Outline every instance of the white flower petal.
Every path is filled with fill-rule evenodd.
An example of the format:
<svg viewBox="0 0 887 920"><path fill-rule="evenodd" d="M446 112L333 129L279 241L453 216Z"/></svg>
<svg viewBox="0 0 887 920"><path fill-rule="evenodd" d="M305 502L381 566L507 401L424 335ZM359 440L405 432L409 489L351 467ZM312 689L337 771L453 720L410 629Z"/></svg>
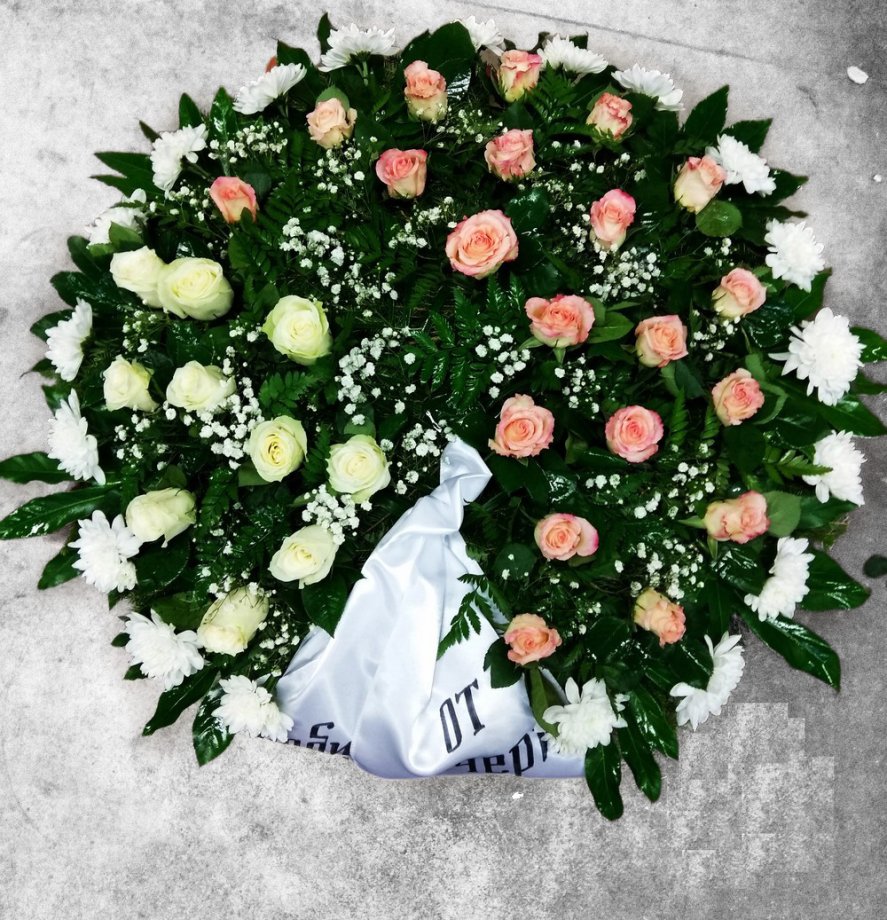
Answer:
<svg viewBox="0 0 887 920"><path fill-rule="evenodd" d="M547 41L539 53L547 67L558 68L580 75L602 72L608 65L607 60L597 53L580 47L568 39L555 35Z"/></svg>
<svg viewBox="0 0 887 920"><path fill-rule="evenodd" d="M817 498L822 502L828 501L831 496L841 500L853 502L858 505L864 504L861 476L861 467L865 460L863 453L855 446L850 432L833 432L814 444L814 465L831 468L825 473L802 477L807 484L815 486Z"/></svg>
<svg viewBox="0 0 887 920"><path fill-rule="evenodd" d="M670 696L682 698L676 709L677 721L679 725L690 724L694 730L708 719L709 715L719 715L722 707L740 681L744 669L743 650L739 644L741 636L737 635L731 636L726 633L715 647L709 637L705 637L713 662L713 671L705 689L693 687L683 682L675 685L670 692Z"/></svg>
<svg viewBox="0 0 887 920"><path fill-rule="evenodd" d="M71 316L47 331L47 347L46 356L56 369L62 379L69 382L75 380L83 359L83 343L91 335L93 321L92 306L85 301L78 299Z"/></svg>
<svg viewBox="0 0 887 920"><path fill-rule="evenodd" d="M360 54L368 54L386 56L391 55L395 48L395 34L394 29L387 31L376 28L361 30L353 23L348 27L334 30L329 34L328 49L321 57L319 70L326 72L348 65L352 58Z"/></svg>
<svg viewBox="0 0 887 920"><path fill-rule="evenodd" d="M822 257L823 245L817 242L811 229L802 221L795 223L769 221L765 241L769 247L769 252L765 259L766 263L771 269L775 278L784 278L787 282L795 284L803 290L809 291L814 277L826 267Z"/></svg>
<svg viewBox="0 0 887 920"><path fill-rule="evenodd" d="M143 674L150 678L161 680L166 690L179 685L184 679L202 669L205 661L200 653L196 631L188 630L177 634L171 625L164 622L153 610L150 619L141 614L131 613L128 617L125 629L130 638L125 647L134 664L138 664Z"/></svg>
<svg viewBox="0 0 887 920"><path fill-rule="evenodd" d="M69 544L78 551L78 559L73 564L81 573L85 580L103 592L131 590L138 583L134 564L128 560L137 554L141 542L126 528L123 516L118 514L111 524L103 512L95 511L90 519L79 520L78 540Z"/></svg>
<svg viewBox="0 0 887 920"><path fill-rule="evenodd" d="M460 22L467 29L476 52L485 47L497 54L501 54L505 49L504 38L497 28L494 20L490 19L484 22L478 22L474 15Z"/></svg>
<svg viewBox="0 0 887 920"><path fill-rule="evenodd" d="M86 481L93 479L101 485L106 481L104 473L99 465L98 447L96 437L88 433L87 421L81 415L78 394L73 390L67 399L63 401L49 422L48 447L47 455L51 458L57 460L61 469L76 479Z"/></svg>
<svg viewBox="0 0 887 920"><path fill-rule="evenodd" d="M250 84L241 88L238 92L233 103L234 109L240 113L249 115L261 112L276 99L285 94L304 78L307 70L300 64L286 64L273 67Z"/></svg>
<svg viewBox="0 0 887 920"><path fill-rule="evenodd" d="M742 183L746 191L751 194L756 193L768 195L775 191L775 181L770 175L770 170L764 158L750 150L747 145L728 135L720 135L717 146L707 148L706 153L726 171L726 184L737 184Z"/></svg>
<svg viewBox="0 0 887 920"><path fill-rule="evenodd" d="M758 614L761 621L773 619L780 615L789 618L793 618L797 605L801 602L808 592L807 584L810 564L814 558L813 554L807 552L809 545L807 539L784 537L778 540L776 557L770 569L770 575L758 595L747 594L744 598L745 603Z"/></svg>
<svg viewBox="0 0 887 920"><path fill-rule="evenodd" d="M670 76L657 70L648 70L635 63L630 69L613 72L613 77L627 90L646 95L657 100L656 108L660 110L679 111L682 107L683 91L676 88Z"/></svg>

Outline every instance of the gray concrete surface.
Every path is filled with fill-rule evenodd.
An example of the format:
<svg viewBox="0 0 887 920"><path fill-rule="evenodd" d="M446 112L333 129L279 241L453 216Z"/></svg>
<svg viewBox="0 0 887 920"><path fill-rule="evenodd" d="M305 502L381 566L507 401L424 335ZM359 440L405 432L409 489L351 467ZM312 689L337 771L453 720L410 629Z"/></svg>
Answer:
<svg viewBox="0 0 887 920"><path fill-rule="evenodd" d="M0 545L0 916L5 920L236 918L532 918L634 920L882 918L886 894L884 583L861 612L804 616L841 652L846 676L841 694L790 670L763 647L751 646L746 677L725 713L685 740L681 764L666 764L664 798L653 807L626 786L627 817L613 826L598 818L581 782L470 778L397 783L372 779L342 760L260 741L236 743L226 756L203 770L194 765L187 721L148 740L139 736L157 693L147 682L124 684L125 654L108 644L117 627L98 595L81 583L38 596L35 578L56 547L49 539ZM39 343L27 334L29 322L58 305L47 278L65 264L65 240L114 198L112 192L86 178L98 168L90 152L139 147L138 117L158 128L171 127L180 90L205 103L219 82L234 90L265 64L276 37L313 47L314 6L304 2L186 0L0 0L0 97L0 453L42 448L46 414L36 379L21 373L40 357ZM886 174L887 32L878 0L656 1L519 0L514 4L329 0L333 21L396 26L403 38L428 25L471 13L494 16L506 33L526 43L541 29L591 30L593 47L625 66L637 61L671 72L692 103L727 80L733 86L732 117L775 116L766 151L772 162L813 177L801 196L835 271L829 302L834 308L887 333L886 184L875 184L873 174ZM884 445L870 445L866 476L868 504L856 514L837 556L855 574L872 550L885 550ZM41 490L0 484L0 515ZM871 73L866 86L853 85L844 73L851 63Z"/></svg>

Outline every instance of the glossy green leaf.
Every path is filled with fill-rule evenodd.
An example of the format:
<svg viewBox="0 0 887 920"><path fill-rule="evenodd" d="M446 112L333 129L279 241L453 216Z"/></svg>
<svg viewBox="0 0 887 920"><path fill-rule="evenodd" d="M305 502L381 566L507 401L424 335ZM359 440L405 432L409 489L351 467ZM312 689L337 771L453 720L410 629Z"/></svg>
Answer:
<svg viewBox="0 0 887 920"><path fill-rule="evenodd" d="M841 431L847 431L861 436L874 437L887 433L887 429L879 418L878 418L854 396L846 395L838 401L836 405L830 406L817 402L817 411L834 429Z"/></svg>
<svg viewBox="0 0 887 920"><path fill-rule="evenodd" d="M794 285L787 285L782 295L782 299L792 310L794 322L797 323L810 317L822 307L826 285L831 275L831 269L826 269L814 276L810 291L805 291Z"/></svg>
<svg viewBox="0 0 887 920"><path fill-rule="evenodd" d="M858 507L855 503L830 497L826 502L822 502L814 495L801 496L801 513L798 525L798 530L809 530L821 527L849 514Z"/></svg>
<svg viewBox="0 0 887 920"><path fill-rule="evenodd" d="M816 611L840 609L853 609L864 603L870 595L869 590L848 575L836 561L820 550L812 550L815 559L810 563L807 583L808 591L801 604L804 609Z"/></svg>
<svg viewBox="0 0 887 920"><path fill-rule="evenodd" d="M163 597L152 600L151 607L163 621L173 626L178 630L196 630L210 604L209 599L204 596L191 593L179 593L167 597Z"/></svg>
<svg viewBox="0 0 887 920"><path fill-rule="evenodd" d="M215 716L218 700L209 695L201 704L196 713L192 728L192 739L196 757L200 767L205 765L220 755L230 745L234 736L221 727Z"/></svg>
<svg viewBox="0 0 887 920"><path fill-rule="evenodd" d="M781 491L770 491L763 493L767 503L767 514L770 520L769 533L774 536L781 537L787 536L794 532L800 521L802 505L800 496L792 493Z"/></svg>
<svg viewBox="0 0 887 920"><path fill-rule="evenodd" d="M598 745L585 751L585 779L597 807L603 816L610 820L617 820L623 813L624 807L619 788L621 780L621 756L615 739L611 739L608 745Z"/></svg>
<svg viewBox="0 0 887 920"><path fill-rule="evenodd" d="M714 144L725 126L728 102L729 86L724 86L700 101L690 113L684 125L683 132L684 136L701 145Z"/></svg>
<svg viewBox="0 0 887 920"><path fill-rule="evenodd" d="M506 213L510 218L516 233L524 233L539 230L545 225L551 213L551 201L546 192L540 187L534 186L529 190L512 198L506 207Z"/></svg>
<svg viewBox="0 0 887 920"><path fill-rule="evenodd" d="M199 700L210 690L216 677L217 671L209 665L205 665L201 670L188 677L179 685L164 691L159 698L155 712L143 729L143 735L151 735L159 729L173 724L184 711Z"/></svg>
<svg viewBox="0 0 887 920"><path fill-rule="evenodd" d="M778 617L773 620L760 621L757 614L745 607L740 614L750 629L767 645L783 657L792 667L810 674L839 690L841 673L840 662L837 654L825 640L798 622Z"/></svg>
<svg viewBox="0 0 887 920"><path fill-rule="evenodd" d="M538 667L530 667L526 671L529 681L529 699L534 718L538 725L550 734L557 735L557 727L544 720L544 713L552 702L549 698L549 694L545 680Z"/></svg>
<svg viewBox="0 0 887 920"><path fill-rule="evenodd" d="M638 686L629 693L628 708L634 717L639 730L649 745L671 758L677 759L679 748L677 734L674 727L653 695L644 687Z"/></svg>
<svg viewBox="0 0 887 920"><path fill-rule="evenodd" d="M79 557L75 550L66 545L45 566L38 582L38 589L47 589L58 586L71 580L81 573L72 565Z"/></svg>
<svg viewBox="0 0 887 920"><path fill-rule="evenodd" d="M14 511L0 522L0 539L11 539L43 535L59 529L72 521L87 518L97 509L107 509L119 500L119 494L106 486L88 486L70 491L33 499Z"/></svg>
<svg viewBox="0 0 887 920"><path fill-rule="evenodd" d="M321 581L311 585L306 585L300 592L305 611L313 623L319 626L332 635L340 619L349 595L349 589L343 576L338 573L334 573Z"/></svg>
<svg viewBox="0 0 887 920"><path fill-rule="evenodd" d="M199 108L190 96L186 94L182 94L180 98L179 109L179 117L180 127L190 126L195 127L202 124L203 118Z"/></svg>
<svg viewBox="0 0 887 920"><path fill-rule="evenodd" d="M695 221L697 229L706 236L718 238L732 236L742 225L742 213L733 203L724 200L714 199L700 211L696 215Z"/></svg>
<svg viewBox="0 0 887 920"><path fill-rule="evenodd" d="M497 554L493 563L492 572L495 576L501 579L504 571L508 572L507 578L511 580L517 579L521 582L525 581L541 558L537 549L521 543L508 543Z"/></svg>
<svg viewBox="0 0 887 920"><path fill-rule="evenodd" d="M589 345L605 342L616 341L625 337L634 329L634 323L622 314L617 312L607 311L604 322L600 324L596 323L592 328L587 340Z"/></svg>
<svg viewBox="0 0 887 920"><path fill-rule="evenodd" d="M522 669L507 658L508 647L501 638L497 638L490 646L484 658L484 669L490 672L491 686L495 689L511 686L522 677Z"/></svg>
<svg viewBox="0 0 887 920"><path fill-rule="evenodd" d="M745 144L754 152L759 152L765 141L772 122L771 118L764 120L746 120L737 122L725 129L724 133L735 138Z"/></svg>
<svg viewBox="0 0 887 920"><path fill-rule="evenodd" d="M861 327L853 327L851 330L859 339L863 346L862 359L864 363L874 363L887 360L887 341L873 330Z"/></svg>
<svg viewBox="0 0 887 920"><path fill-rule="evenodd" d="M191 537L187 531L164 547L158 544L142 548L135 560L139 589L146 593L158 592L169 586L184 572L190 559Z"/></svg>
<svg viewBox="0 0 887 920"><path fill-rule="evenodd" d="M48 457L45 452L34 452L10 457L0 462L0 478L6 479L16 483L26 483L37 481L48 483L55 483L72 481L72 476L60 469L57 461Z"/></svg>
<svg viewBox="0 0 887 920"><path fill-rule="evenodd" d="M618 739L623 758L631 771L638 787L651 801L655 801L660 797L662 782L661 771L650 746L640 728L632 711L627 710L622 714L627 726L618 730Z"/></svg>

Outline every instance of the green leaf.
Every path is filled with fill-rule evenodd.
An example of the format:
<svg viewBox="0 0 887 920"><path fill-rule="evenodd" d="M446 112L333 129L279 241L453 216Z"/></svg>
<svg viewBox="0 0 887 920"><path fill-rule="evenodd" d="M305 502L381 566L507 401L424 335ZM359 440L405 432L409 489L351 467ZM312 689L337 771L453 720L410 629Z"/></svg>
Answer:
<svg viewBox="0 0 887 920"><path fill-rule="evenodd" d="M325 53L329 48L329 37L333 29L328 13L324 13L318 23L316 35L320 46L321 53Z"/></svg>
<svg viewBox="0 0 887 920"><path fill-rule="evenodd" d="M48 483L55 483L72 481L72 477L59 468L57 461L50 458L42 451L10 457L0 462L0 478L6 479L16 483L26 483L37 481Z"/></svg>
<svg viewBox="0 0 887 920"><path fill-rule="evenodd" d="M815 559L810 563L807 583L808 591L801 603L803 609L815 611L856 608L863 604L869 596L870 592L846 573L838 563L821 550L812 550Z"/></svg>
<svg viewBox="0 0 887 920"><path fill-rule="evenodd" d="M202 115L198 107L191 97L186 94L182 94L180 98L179 107L179 117L180 127L184 127L188 126L195 127L200 125L203 121Z"/></svg>
<svg viewBox="0 0 887 920"><path fill-rule="evenodd" d="M836 653L825 640L799 623L779 617L773 620L760 621L757 614L745 607L739 612L747 625L764 643L783 657L792 667L810 674L818 679L823 681L836 689L840 689L840 662Z"/></svg>
<svg viewBox="0 0 887 920"><path fill-rule="evenodd" d="M319 626L332 635L340 619L349 595L349 589L343 576L338 573L334 573L321 581L311 585L306 585L300 592L305 611L313 623Z"/></svg>
<svg viewBox="0 0 887 920"><path fill-rule="evenodd" d="M52 328L62 321L71 317L71 310L65 309L47 314L43 316L32 324L30 328L30 332L45 342L48 337L48 330ZM56 373L53 367L53 375Z"/></svg>
<svg viewBox="0 0 887 920"><path fill-rule="evenodd" d="M618 729L619 745L623 756L633 775L638 788L652 801L657 801L661 792L661 772L650 746L640 729L631 710L626 710L623 714L627 727Z"/></svg>
<svg viewBox="0 0 887 920"><path fill-rule="evenodd" d="M669 721L660 705L649 691L641 686L636 686L629 695L628 708L634 717L639 730L649 745L672 759L677 759L679 747L677 735L673 724Z"/></svg>
<svg viewBox="0 0 887 920"><path fill-rule="evenodd" d="M209 605L208 600L204 597L199 597L191 593L180 593L152 600L151 609L157 613L163 621L173 626L178 630L195 630L199 625Z"/></svg>
<svg viewBox="0 0 887 920"><path fill-rule="evenodd" d="M537 724L551 735L557 735L557 727L544 719L544 713L550 705L548 692L546 688L546 681L538 667L530 667L524 672L528 675L530 685L529 698L532 711Z"/></svg>
<svg viewBox="0 0 887 920"><path fill-rule="evenodd" d="M599 812L610 820L617 820L623 813L624 807L619 789L621 778L621 756L616 742L611 738L610 743L606 745L598 745L585 751L585 779Z"/></svg>
<svg viewBox="0 0 887 920"><path fill-rule="evenodd" d="M77 552L67 545L62 548L60 552L47 563L38 582L38 589L47 589L58 586L71 580L81 573L72 564L79 558Z"/></svg>
<svg viewBox="0 0 887 920"><path fill-rule="evenodd" d="M703 234L710 237L728 237L734 234L743 224L741 211L732 203L724 200L714 199L700 211L696 215L695 221L697 229Z"/></svg>
<svg viewBox="0 0 887 920"><path fill-rule="evenodd" d="M727 111L729 87L725 85L698 103L688 117L684 125L683 136L702 145L715 143L725 124Z"/></svg>
<svg viewBox="0 0 887 920"><path fill-rule="evenodd" d="M491 686L495 689L511 686L521 678L522 674L521 668L507 658L508 647L501 638L497 638L490 646L484 658L484 669L490 671Z"/></svg>
<svg viewBox="0 0 887 920"><path fill-rule="evenodd" d="M205 698L198 709L192 726L192 739L197 760L200 766L205 765L220 755L230 745L234 736L221 727L215 716L215 712L218 702L214 695Z"/></svg>
<svg viewBox="0 0 887 920"><path fill-rule="evenodd" d="M118 178L115 186L126 195L130 195L137 189L151 189L153 185L153 171L149 155L130 152L100 152L95 155L102 163L121 174L122 179Z"/></svg>
<svg viewBox="0 0 887 920"><path fill-rule="evenodd" d="M842 431L849 431L854 434L867 437L875 437L887 433L887 429L881 421L863 404L855 396L847 395L838 401L836 405L830 406L817 402L816 407L819 414L837 430Z"/></svg>
<svg viewBox="0 0 887 920"><path fill-rule="evenodd" d="M723 427L722 438L726 448L728 457L740 472L745 475L752 474L761 469L761 461L766 445L764 433L757 427L745 425Z"/></svg>
<svg viewBox="0 0 887 920"><path fill-rule="evenodd" d="M798 530L813 530L828 524L848 514L856 509L857 505L853 502L840 500L833 497L822 503L814 496L801 496L801 515L798 525Z"/></svg>
<svg viewBox="0 0 887 920"><path fill-rule="evenodd" d="M540 554L536 549L520 543L508 543L496 555L492 568L492 573L501 580L503 571L508 570L508 580L518 579L523 583L530 574L539 560Z"/></svg>
<svg viewBox="0 0 887 920"><path fill-rule="evenodd" d="M540 186L535 186L526 192L517 195L510 200L506 207L505 212L511 219L514 229L518 233L530 232L541 229L547 221L551 212L551 202L546 192Z"/></svg>
<svg viewBox="0 0 887 920"><path fill-rule="evenodd" d="M737 122L726 128L724 133L735 138L748 146L750 150L756 153L762 148L773 120L771 119L763 120L746 120Z"/></svg>
<svg viewBox="0 0 887 920"><path fill-rule="evenodd" d="M780 491L772 491L763 493L767 503L767 514L770 520L769 534L778 537L789 536L798 526L801 515L801 497L792 493Z"/></svg>
<svg viewBox="0 0 887 920"><path fill-rule="evenodd" d="M171 584L184 572L190 559L191 536L186 532L172 541L165 547L158 545L141 550L135 560L139 590L146 593L159 592Z"/></svg>
<svg viewBox="0 0 887 920"><path fill-rule="evenodd" d="M700 596L700 605L707 618L705 631L709 636L718 637L729 631L730 622L733 615L738 609L740 605L734 589L716 577L707 582Z"/></svg>
<svg viewBox="0 0 887 920"><path fill-rule="evenodd" d="M878 333L873 330L861 327L853 327L851 330L859 339L863 346L862 357L862 361L866 363L874 363L887 360L887 340L883 339Z"/></svg>
<svg viewBox="0 0 887 920"><path fill-rule="evenodd" d="M450 99L459 99L467 93L476 56L473 44L466 28L460 22L451 22L430 33L424 33L409 43L402 53L401 58L402 69L417 59L426 61L430 67L443 75L447 83L447 94Z"/></svg>
<svg viewBox="0 0 887 920"><path fill-rule="evenodd" d="M597 323L593 325L587 340L588 345L619 340L633 330L635 324L622 314L608 310L603 323Z"/></svg>
<svg viewBox="0 0 887 920"><path fill-rule="evenodd" d="M789 335L790 328L794 323L793 311L789 305L783 302L776 301L767 303L744 318L742 327L747 333L756 346L763 349L771 349L783 342Z"/></svg>
<svg viewBox="0 0 887 920"><path fill-rule="evenodd" d="M879 578L887 574L887 557L879 554L874 554L866 561L863 567L863 571L866 576L870 578Z"/></svg>
<svg viewBox="0 0 887 920"><path fill-rule="evenodd" d="M43 535L59 529L72 521L89 517L97 509L106 509L119 499L119 495L107 486L88 486L70 491L33 499L10 514L0 522L0 539L11 539Z"/></svg>
<svg viewBox="0 0 887 920"><path fill-rule="evenodd" d="M173 724L187 708L198 701L210 690L217 675L216 669L205 664L201 670L188 677L179 685L163 692L158 701L154 714L143 729L143 735L151 735L159 729Z"/></svg>

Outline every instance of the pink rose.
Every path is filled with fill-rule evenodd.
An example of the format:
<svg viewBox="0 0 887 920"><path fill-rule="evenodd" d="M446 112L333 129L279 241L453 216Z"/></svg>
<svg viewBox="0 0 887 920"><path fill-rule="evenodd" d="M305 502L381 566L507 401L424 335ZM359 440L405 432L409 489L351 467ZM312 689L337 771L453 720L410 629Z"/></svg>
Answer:
<svg viewBox="0 0 887 920"><path fill-rule="evenodd" d="M683 607L676 604L652 588L647 588L636 600L633 612L634 622L642 628L658 635L660 647L679 641L685 633L685 615Z"/></svg>
<svg viewBox="0 0 887 920"><path fill-rule="evenodd" d="M635 329L636 341L636 353L641 364L648 367L663 367L671 361L681 359L687 355L686 338L687 330L677 315L653 316L641 321Z"/></svg>
<svg viewBox="0 0 887 920"><path fill-rule="evenodd" d="M664 435L664 429L661 418L658 413L637 405L620 408L608 420L605 429L605 436L608 448L613 453L632 463L642 462L648 459L658 451L658 443Z"/></svg>
<svg viewBox="0 0 887 920"><path fill-rule="evenodd" d="M680 170L674 185L674 192L676 201L691 212L697 212L703 209L719 192L726 178L726 172L708 155L701 157L690 157Z"/></svg>
<svg viewBox="0 0 887 920"><path fill-rule="evenodd" d="M314 110L306 116L310 137L323 148L328 149L340 146L352 134L357 115L356 109L350 108L346 111L342 103L338 98L333 97L317 104Z"/></svg>
<svg viewBox="0 0 887 920"><path fill-rule="evenodd" d="M557 629L548 626L543 618L534 614L520 614L512 619L507 628L503 638L510 647L507 656L509 660L520 665L525 665L550 656L563 643Z"/></svg>
<svg viewBox="0 0 887 920"><path fill-rule="evenodd" d="M614 189L609 191L591 205L590 215L592 228L592 237L597 240L601 247L606 250L619 247L625 239L628 227L633 223L636 211L636 203L632 196L619 189Z"/></svg>
<svg viewBox="0 0 887 920"><path fill-rule="evenodd" d="M425 188L427 171L427 151L412 149L404 151L392 148L384 151L376 162L375 169L377 177L385 184L391 197L412 199L422 194Z"/></svg>
<svg viewBox="0 0 887 920"><path fill-rule="evenodd" d="M488 442L491 449L499 455L517 458L535 456L550 445L553 439L554 425L554 416L549 410L535 404L531 397L524 395L516 395L506 400L503 405L494 438Z"/></svg>
<svg viewBox="0 0 887 920"><path fill-rule="evenodd" d="M510 50L503 53L500 58L498 76L499 87L504 99L509 102L517 101L537 85L542 67L542 59L538 54L517 50Z"/></svg>
<svg viewBox="0 0 887 920"><path fill-rule="evenodd" d="M598 98L590 112L586 123L597 127L601 132L610 134L615 139L620 138L631 125L633 120L631 113L632 105L629 101L613 94L605 92Z"/></svg>
<svg viewBox="0 0 887 920"><path fill-rule="evenodd" d="M224 220L228 223L235 223L239 221L244 210L248 210L255 221L257 210L257 204L255 191L251 185L236 177L221 176L214 180L209 191L210 197L219 210Z"/></svg>
<svg viewBox="0 0 887 920"><path fill-rule="evenodd" d="M449 234L446 244L446 253L453 269L471 277L481 279L495 272L504 262L514 260L518 254L518 240L509 218L500 210L487 210L462 220Z"/></svg>
<svg viewBox="0 0 887 920"><path fill-rule="evenodd" d="M436 122L446 114L448 104L445 78L437 71L429 68L425 61L415 60L403 70L406 81L404 94L410 114L423 121Z"/></svg>
<svg viewBox="0 0 887 920"><path fill-rule="evenodd" d="M550 301L539 297L530 298L525 305L525 310L531 321L530 330L534 337L545 344L554 347L565 347L585 342L595 319L592 305L583 298L573 295L558 295Z"/></svg>
<svg viewBox="0 0 887 920"><path fill-rule="evenodd" d="M715 502L708 505L704 518L704 524L709 535L717 541L729 541L744 544L766 532L770 525L770 521L767 515L767 504L764 495L750 490L737 498Z"/></svg>
<svg viewBox="0 0 887 920"><path fill-rule="evenodd" d="M754 415L764 405L764 396L758 383L746 369L738 369L717 383L711 392L716 413L721 422L727 426L737 425Z"/></svg>
<svg viewBox="0 0 887 920"><path fill-rule="evenodd" d="M512 129L490 140L485 147L485 160L491 173L504 180L511 180L523 178L535 167L533 131L529 130Z"/></svg>
<svg viewBox="0 0 887 920"><path fill-rule="evenodd" d="M760 308L766 300L766 291L762 283L751 271L741 268L735 268L722 278L719 285L713 293L712 298L714 309L720 315L729 319L739 318Z"/></svg>
<svg viewBox="0 0 887 920"><path fill-rule="evenodd" d="M546 559L565 561L576 555L586 557L595 554L599 545L598 531L585 518L565 513L554 513L543 518L536 525L534 532L534 539L541 552Z"/></svg>

